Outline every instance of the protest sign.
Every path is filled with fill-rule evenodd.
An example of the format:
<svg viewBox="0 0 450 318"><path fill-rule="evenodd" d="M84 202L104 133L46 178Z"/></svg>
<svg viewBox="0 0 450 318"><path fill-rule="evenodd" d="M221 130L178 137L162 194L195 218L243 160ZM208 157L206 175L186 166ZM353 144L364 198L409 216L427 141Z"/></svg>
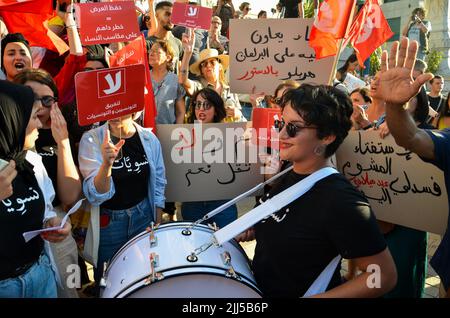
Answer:
<svg viewBox="0 0 450 318"><path fill-rule="evenodd" d="M130 41L138 37L140 33L136 15L134 1L117 1L119 2L85 3L76 5L79 11L80 20L79 25L80 38L83 45L90 45L108 43Z"/></svg>
<svg viewBox="0 0 450 318"><path fill-rule="evenodd" d="M377 131L351 132L337 151L336 156L338 170L358 189L367 197L376 216L380 220L442 235L446 231L448 212L447 192L444 179L443 172L431 164L425 162L409 151L397 145L391 135L382 140Z"/></svg>
<svg viewBox="0 0 450 318"><path fill-rule="evenodd" d="M271 94L279 84L286 80L293 80L303 83L328 84L331 79L334 57L326 58L316 61L314 51L308 44L311 27L314 19L231 19L230 24L230 82L231 90L235 93L262 93Z"/></svg>
<svg viewBox="0 0 450 318"><path fill-rule="evenodd" d="M349 93L353 92L356 89L361 88L367 86L367 85L364 81L349 73L347 73L343 83L346 87Z"/></svg>
<svg viewBox="0 0 450 318"><path fill-rule="evenodd" d="M78 114L78 121L82 126L119 117L139 111L144 108L144 99L145 71L143 65L132 65L130 66L118 67L114 68L76 73L75 78L76 95Z"/></svg>
<svg viewBox="0 0 450 318"><path fill-rule="evenodd" d="M158 138L161 142L166 171L167 184L166 189L166 201L186 202L231 199L260 183L263 182L256 146L251 143L245 131L248 123L217 123L211 124L157 125Z"/></svg>
<svg viewBox="0 0 450 318"><path fill-rule="evenodd" d="M190 28L194 28L206 30L210 29L212 14L212 8L203 7L196 5L187 4L179 3L174 3L173 8L171 19L172 23L176 25L183 26Z"/></svg>
<svg viewBox="0 0 450 318"><path fill-rule="evenodd" d="M257 145L262 143L275 150L279 150L278 131L274 126L275 120L281 120L281 109L273 108L254 108L252 114L252 126L255 130L256 134L252 135L256 137L253 141Z"/></svg>

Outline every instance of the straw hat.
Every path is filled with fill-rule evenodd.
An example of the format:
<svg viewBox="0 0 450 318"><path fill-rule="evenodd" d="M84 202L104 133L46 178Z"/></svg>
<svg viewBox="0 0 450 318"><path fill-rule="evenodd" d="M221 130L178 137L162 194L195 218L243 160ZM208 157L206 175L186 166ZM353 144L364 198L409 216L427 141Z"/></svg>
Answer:
<svg viewBox="0 0 450 318"><path fill-rule="evenodd" d="M219 59L224 69L224 71L228 68L229 64L229 56L227 55L219 55L217 50L215 49L205 49L200 52L198 60L190 66L190 72L196 75L201 76L200 65L203 61L213 58L215 58Z"/></svg>

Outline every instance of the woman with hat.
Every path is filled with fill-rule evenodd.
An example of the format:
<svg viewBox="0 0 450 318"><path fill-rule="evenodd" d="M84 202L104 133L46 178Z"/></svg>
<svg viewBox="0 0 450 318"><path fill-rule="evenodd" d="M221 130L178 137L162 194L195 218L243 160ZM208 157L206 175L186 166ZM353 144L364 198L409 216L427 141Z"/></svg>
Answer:
<svg viewBox="0 0 450 318"><path fill-rule="evenodd" d="M183 33L183 41L182 41L184 52L179 74L179 79L189 96L193 96L198 91L207 87L214 89L220 95L224 102L227 110L227 121L246 121L244 116L242 116L241 107L237 94L232 94L225 77L225 71L229 65L229 55L220 55L216 49L205 49L200 52L198 60L189 67L189 62L192 55L195 42L195 33L189 29L189 35ZM194 74L200 77L200 81L193 81L188 78L188 69Z"/></svg>
<svg viewBox="0 0 450 318"><path fill-rule="evenodd" d="M41 124L37 114L40 108L40 103L36 103L32 89L27 87L10 83L6 81L0 81L0 158L10 163L1 173L8 173L7 185L2 179L2 185L7 187L8 193L2 193L0 205L0 297L28 298L35 297L44 298L57 297L55 276L56 270L48 242L61 242L69 235L71 227L67 222L62 229L43 233L26 242L22 234L29 231L61 225L61 221L53 211L52 201L55 194L54 189L39 155L29 150L34 148Z"/></svg>

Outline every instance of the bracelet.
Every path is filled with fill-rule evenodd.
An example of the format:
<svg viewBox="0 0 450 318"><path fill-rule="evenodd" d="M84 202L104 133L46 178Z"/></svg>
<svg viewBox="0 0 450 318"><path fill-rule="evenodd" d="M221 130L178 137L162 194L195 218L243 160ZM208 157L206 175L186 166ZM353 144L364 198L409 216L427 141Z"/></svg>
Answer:
<svg viewBox="0 0 450 318"><path fill-rule="evenodd" d="M67 25L69 26L65 26L65 28L75 28L78 26L76 25Z"/></svg>

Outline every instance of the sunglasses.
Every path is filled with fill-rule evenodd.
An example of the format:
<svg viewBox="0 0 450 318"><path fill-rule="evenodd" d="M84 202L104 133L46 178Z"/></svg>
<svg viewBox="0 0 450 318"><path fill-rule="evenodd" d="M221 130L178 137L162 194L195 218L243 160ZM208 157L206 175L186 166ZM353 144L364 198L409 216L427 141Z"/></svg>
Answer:
<svg viewBox="0 0 450 318"><path fill-rule="evenodd" d="M282 98L280 97L271 97L270 100L273 104L280 105L281 103Z"/></svg>
<svg viewBox="0 0 450 318"><path fill-rule="evenodd" d="M210 64L213 66L218 63L220 62L216 59L210 59L212 60L208 60L201 63L200 66L202 68L206 67L209 63Z"/></svg>
<svg viewBox="0 0 450 318"><path fill-rule="evenodd" d="M203 107L204 110L208 110L214 106L209 102L207 101L195 101L197 102L193 102L193 106L196 110L200 110Z"/></svg>
<svg viewBox="0 0 450 318"><path fill-rule="evenodd" d="M317 127L313 126L298 126L291 123L287 123L287 125L284 120L275 120L274 123L274 127L280 130L279 131L280 133L285 126L286 126L286 131L289 137L294 138L297 134L299 132L303 129L317 129Z"/></svg>
<svg viewBox="0 0 450 318"><path fill-rule="evenodd" d="M47 108L50 108L56 101L57 103L57 98L48 95L40 97L35 95L35 101L40 101L43 106Z"/></svg>

